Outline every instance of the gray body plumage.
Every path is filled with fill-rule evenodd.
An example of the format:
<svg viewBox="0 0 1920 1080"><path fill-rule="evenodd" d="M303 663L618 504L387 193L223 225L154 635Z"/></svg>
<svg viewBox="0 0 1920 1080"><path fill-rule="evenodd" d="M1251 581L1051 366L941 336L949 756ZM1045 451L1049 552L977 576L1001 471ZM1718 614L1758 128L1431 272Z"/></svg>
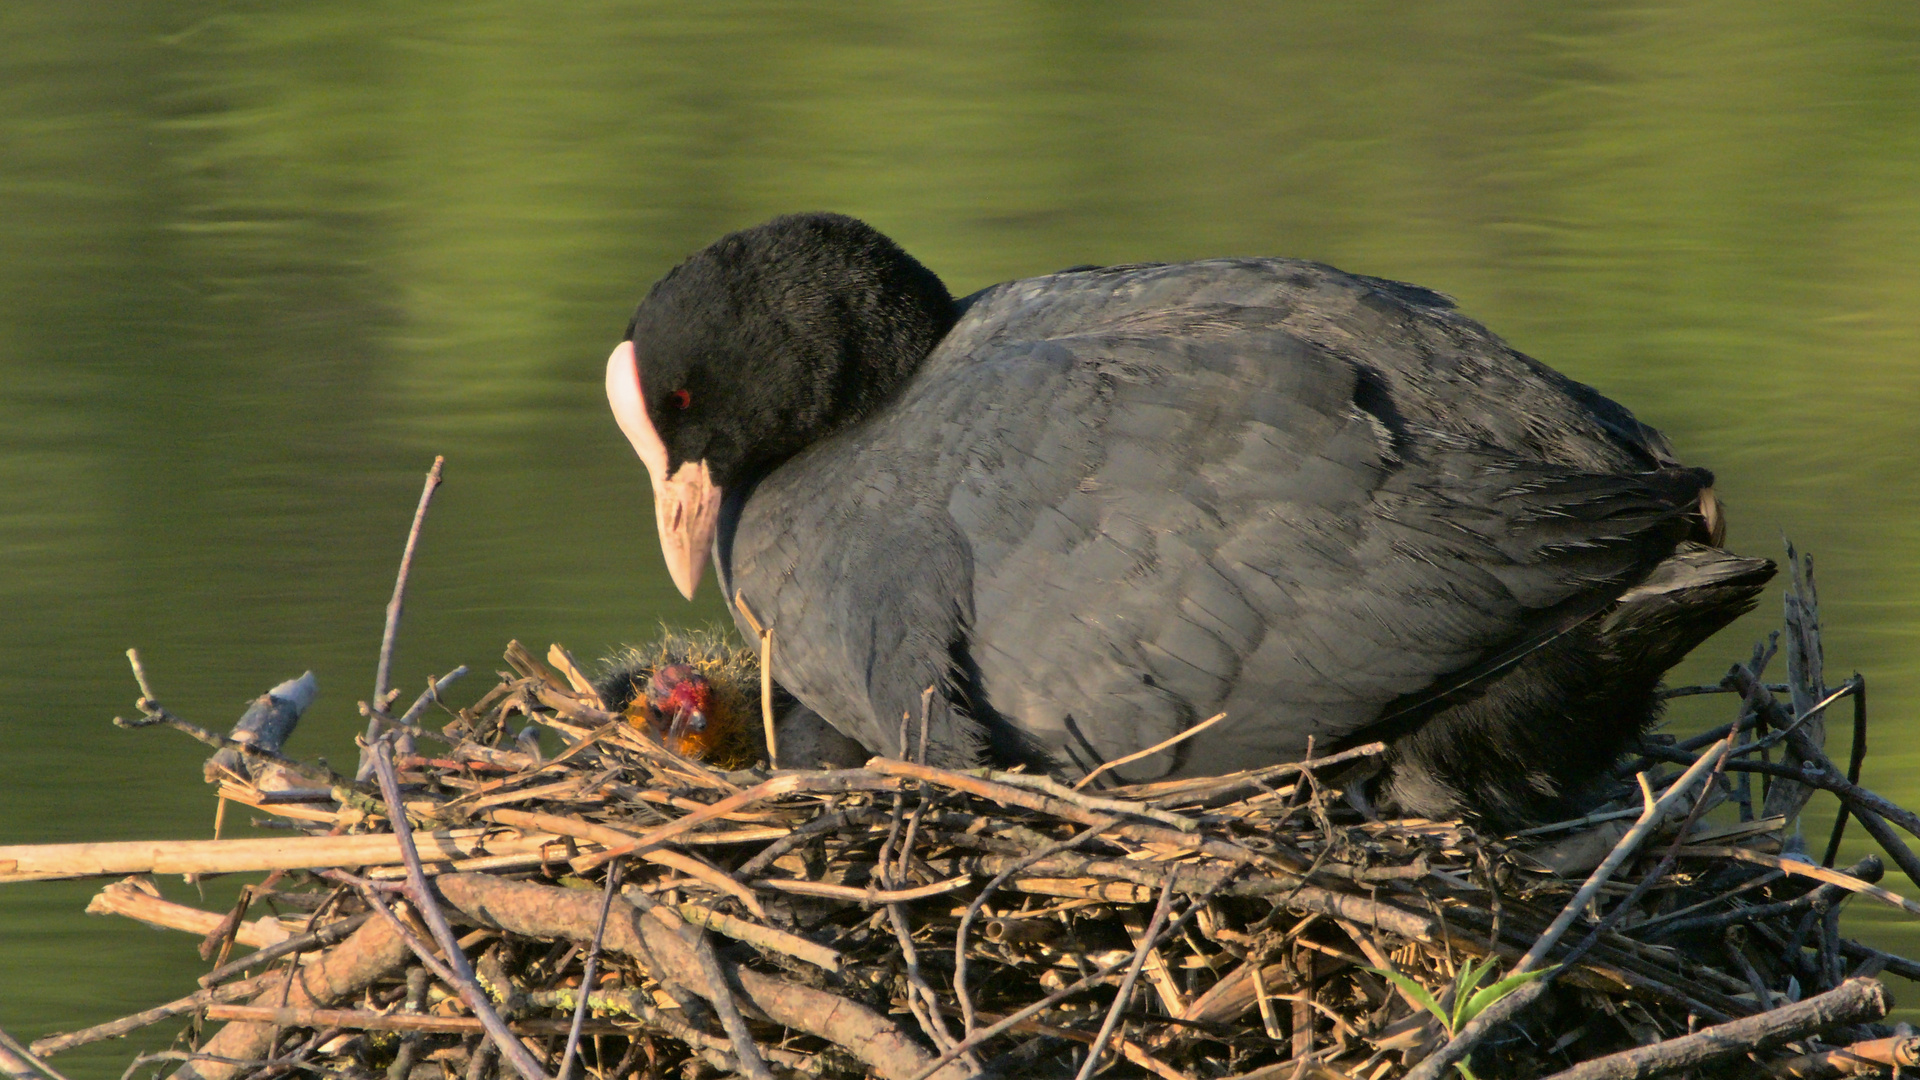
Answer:
<svg viewBox="0 0 1920 1080"><path fill-rule="evenodd" d="M1475 806L1517 816L1572 796L1649 721L1658 673L1749 604L1772 567L1693 542L1705 472L1681 467L1663 438L1611 401L1525 357L1428 290L1285 259L1226 259L1070 272L998 285L960 302L960 319L885 409L806 448L727 501L715 547L723 587L776 630L775 676L802 701L873 750L896 754L904 713L917 739L922 689L935 686L930 743L935 762L1023 761L1070 775L1164 739L1223 710L1227 719L1177 747L1120 770L1128 780L1234 771L1380 735L1406 735L1382 791L1411 810L1438 814ZM1610 638L1641 609L1616 602L1637 590L1681 629L1637 652ZM1602 703L1619 677L1630 682L1614 717Z"/></svg>

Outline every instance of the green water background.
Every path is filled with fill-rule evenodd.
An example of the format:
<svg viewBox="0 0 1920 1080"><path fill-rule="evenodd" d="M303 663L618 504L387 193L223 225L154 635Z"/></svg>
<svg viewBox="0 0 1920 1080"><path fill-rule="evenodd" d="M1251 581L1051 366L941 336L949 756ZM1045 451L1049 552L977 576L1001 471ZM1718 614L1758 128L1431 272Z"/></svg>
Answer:
<svg viewBox="0 0 1920 1080"><path fill-rule="evenodd" d="M455 696L477 696L508 637L596 656L658 625L717 617L715 600L681 604L661 570L641 471L603 411L601 363L646 283L717 234L788 210L829 207L870 219L944 276L956 293L1070 264L1282 253L1440 288L1520 348L1622 400L1720 478L1737 549L1776 556L1784 533L1818 555L1831 671L1869 673L1877 727L1867 782L1910 804L1920 801L1920 658L1920 6L1888 2L1460 3L449 4L407 4L16 3L0 6L0 796L0 843L209 836L214 801L198 779L201 748L169 733L113 730L136 694L121 652L141 646L163 700L186 717L222 727L265 687L312 667L323 690L293 749L348 763L405 525L433 454L449 457L412 588L395 674L405 687L462 662L480 671ZM0 887L0 1024L22 1038L99 1021L184 993L201 967L188 937L80 914L95 882ZM1779 618L1776 588L1756 614L1704 649L1682 676L1711 678ZM135 1047L165 1044L168 1028L58 1060L73 1076L116 1076ZM1920 941L1901 925L1861 907L1851 925L1882 942ZM1725 701L1696 700L1675 711L1683 726L1724 719ZM212 882L204 902L224 905L235 884Z"/></svg>

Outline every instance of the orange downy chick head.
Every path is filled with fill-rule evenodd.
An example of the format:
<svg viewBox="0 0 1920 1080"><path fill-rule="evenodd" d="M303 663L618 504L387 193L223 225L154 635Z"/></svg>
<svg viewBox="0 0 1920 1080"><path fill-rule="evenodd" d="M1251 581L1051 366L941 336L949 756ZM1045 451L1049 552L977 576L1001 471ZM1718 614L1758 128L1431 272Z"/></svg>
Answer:
<svg viewBox="0 0 1920 1080"><path fill-rule="evenodd" d="M712 688L707 679L690 664L669 664L656 670L648 683L645 698L651 726L667 747L684 756L699 760L707 758L723 736L721 718L714 714Z"/></svg>
<svg viewBox="0 0 1920 1080"><path fill-rule="evenodd" d="M620 711L627 721L677 753L722 770L745 768L764 755L759 698L760 679L757 653L721 628L684 630L667 629L649 645L627 648L607 661L607 670L595 684L610 707ZM681 731L670 741L668 737L674 721L685 713ZM698 712L704 727L694 720Z"/></svg>

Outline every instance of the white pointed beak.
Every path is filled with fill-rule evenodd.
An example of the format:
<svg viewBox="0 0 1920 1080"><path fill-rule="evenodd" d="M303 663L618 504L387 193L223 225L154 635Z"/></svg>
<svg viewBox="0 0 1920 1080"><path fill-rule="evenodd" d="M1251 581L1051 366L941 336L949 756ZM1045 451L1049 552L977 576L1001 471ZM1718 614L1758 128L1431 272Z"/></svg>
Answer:
<svg viewBox="0 0 1920 1080"><path fill-rule="evenodd" d="M607 395L617 423L648 470L655 495L655 511L663 555L673 581L684 597L692 600L709 554L717 525L722 493L713 483L706 461L686 462L667 476L668 453L646 410L634 346L629 340L616 348L609 357L606 378Z"/></svg>

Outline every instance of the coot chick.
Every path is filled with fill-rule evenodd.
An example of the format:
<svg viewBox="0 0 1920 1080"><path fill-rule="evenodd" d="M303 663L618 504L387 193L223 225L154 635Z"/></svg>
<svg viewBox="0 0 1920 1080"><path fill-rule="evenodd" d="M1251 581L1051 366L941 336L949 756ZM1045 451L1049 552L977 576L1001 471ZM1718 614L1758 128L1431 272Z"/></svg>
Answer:
<svg viewBox="0 0 1920 1080"><path fill-rule="evenodd" d="M843 215L803 213L725 236L669 272L642 300L606 370L613 413L652 477L661 542L675 584L691 598L710 553L737 622L772 627L778 680L847 735L887 753L931 685L930 760L947 765L1022 764L1069 777L1169 738L1221 710L1228 720L1118 772L1125 781L1227 772L1382 737L1393 746L1373 797L1401 813L1523 823L1572 811L1656 716L1661 673L1752 604L1774 566L1725 552L1710 473L1681 465L1664 438L1616 403L1519 353L1432 291L1293 259L1245 258L1087 268L996 285L954 302L940 279L871 227Z"/></svg>
<svg viewBox="0 0 1920 1080"><path fill-rule="evenodd" d="M594 686L608 707L679 755L730 769L750 764L762 749L758 695L757 661L750 651L718 633L667 633L649 646L626 649L606 663Z"/></svg>
<svg viewBox="0 0 1920 1080"><path fill-rule="evenodd" d="M722 630L667 630L648 646L626 648L602 664L603 672L593 683L606 706L681 756L727 770L744 768L762 758L765 752L760 697L759 659L754 650ZM777 684L774 688L776 731L784 764L827 767L851 767L865 761L866 752L831 728Z"/></svg>

